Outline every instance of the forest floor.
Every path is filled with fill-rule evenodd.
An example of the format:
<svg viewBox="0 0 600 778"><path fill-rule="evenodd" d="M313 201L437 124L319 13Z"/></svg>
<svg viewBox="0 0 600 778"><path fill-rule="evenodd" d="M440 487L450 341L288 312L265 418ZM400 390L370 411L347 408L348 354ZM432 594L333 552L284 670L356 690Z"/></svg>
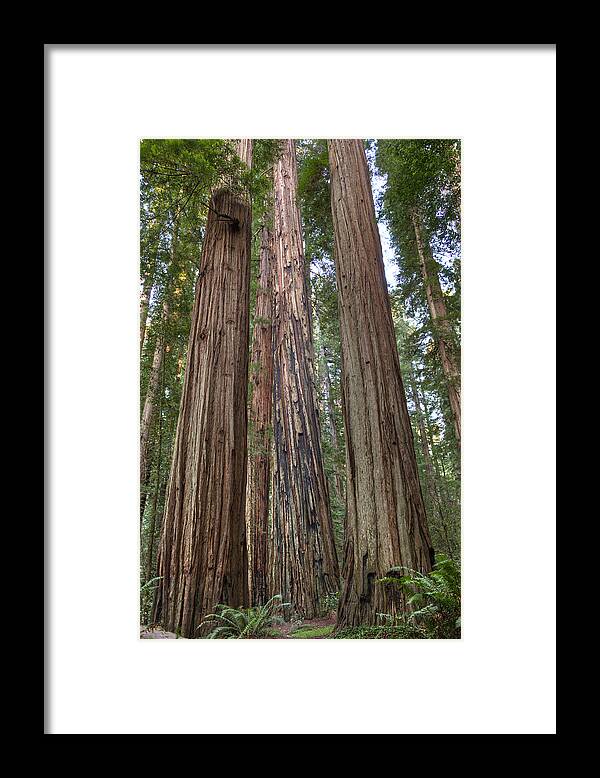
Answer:
<svg viewBox="0 0 600 778"><path fill-rule="evenodd" d="M179 639L179 636L172 632L165 631L158 625L151 625L147 627L142 625L140 628L140 639Z"/></svg>
<svg viewBox="0 0 600 778"><path fill-rule="evenodd" d="M272 627L272 639L278 639L293 638L322 639L330 637L336 622L335 614L330 616L308 620L304 620L299 626L297 622L286 622Z"/></svg>
<svg viewBox="0 0 600 778"><path fill-rule="evenodd" d="M300 625L296 622L287 622L271 627L271 634L265 639L324 639L330 637L336 622L335 613L330 616L303 621ZM141 626L140 633L140 639L181 639L174 633L165 631L159 625Z"/></svg>

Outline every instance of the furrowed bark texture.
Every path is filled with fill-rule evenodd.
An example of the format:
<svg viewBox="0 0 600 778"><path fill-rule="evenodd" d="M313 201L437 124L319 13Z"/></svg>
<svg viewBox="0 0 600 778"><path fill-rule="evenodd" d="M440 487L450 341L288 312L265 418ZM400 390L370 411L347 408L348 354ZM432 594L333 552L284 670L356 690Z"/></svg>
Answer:
<svg viewBox="0 0 600 778"><path fill-rule="evenodd" d="M247 559L244 515L247 460L247 401L249 317L249 273L251 226L251 210L245 198L223 188L213 194L206 227L188 347L186 369L158 555L158 575L162 576L155 601L153 618L167 629L189 638L202 636L197 627L219 602L243 607L247 604Z"/></svg>
<svg viewBox="0 0 600 778"><path fill-rule="evenodd" d="M250 442L246 507L249 566L249 581L250 601L252 605L264 604L268 598L268 557L270 469L271 457L273 376L272 331L272 305L271 282L273 262L273 233L264 225L261 232L260 262L251 358L251 373L252 395L250 414Z"/></svg>
<svg viewBox="0 0 600 778"><path fill-rule="evenodd" d="M454 426L455 437L459 448L461 444L461 402L460 371L452 343L453 339L445 303L441 289L436 262L426 241L423 236L419 217L416 211L411 211L411 218L414 230L421 273L425 287L428 304L443 372L446 379L449 400Z"/></svg>
<svg viewBox="0 0 600 778"><path fill-rule="evenodd" d="M318 615L320 598L338 590L339 572L320 442L313 364L308 290L297 196L297 173L294 142L286 139L274 170L275 228L275 261L273 339L274 363L274 442L275 446L271 564L271 594L282 594L284 602L292 602L292 611L302 618L312 618Z"/></svg>
<svg viewBox="0 0 600 778"><path fill-rule="evenodd" d="M375 582L396 566L405 566L425 572L431 569L432 551L415 456L412 432L401 375L365 151L361 140L328 140L331 177L331 197L335 244L335 261L338 286L342 361L342 391L346 436L347 487L347 522L343 572L344 585L338 612L338 627L377 623L377 613L393 613L406 606L398 590Z"/></svg>

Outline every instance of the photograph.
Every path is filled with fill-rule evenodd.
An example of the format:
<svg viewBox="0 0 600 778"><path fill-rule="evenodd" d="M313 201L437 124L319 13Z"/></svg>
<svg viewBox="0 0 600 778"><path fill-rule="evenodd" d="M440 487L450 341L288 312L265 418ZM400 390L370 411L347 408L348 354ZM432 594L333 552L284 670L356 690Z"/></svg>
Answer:
<svg viewBox="0 0 600 778"><path fill-rule="evenodd" d="M44 44L45 393L44 734L79 735L556 735L556 44Z"/></svg>
<svg viewBox="0 0 600 778"><path fill-rule="evenodd" d="M461 639L461 140L456 138L273 139L142 138L139 158L140 300L139 370L140 532L140 639Z"/></svg>

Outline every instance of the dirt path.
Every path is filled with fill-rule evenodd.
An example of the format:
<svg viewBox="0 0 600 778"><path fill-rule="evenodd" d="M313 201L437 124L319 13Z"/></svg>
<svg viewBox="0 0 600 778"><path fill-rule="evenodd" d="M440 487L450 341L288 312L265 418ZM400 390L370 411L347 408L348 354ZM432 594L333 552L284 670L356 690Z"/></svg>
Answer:
<svg viewBox="0 0 600 778"><path fill-rule="evenodd" d="M158 625L151 625L147 627L143 626L140 627L140 639L186 639L184 638L180 638L174 633L165 631Z"/></svg>

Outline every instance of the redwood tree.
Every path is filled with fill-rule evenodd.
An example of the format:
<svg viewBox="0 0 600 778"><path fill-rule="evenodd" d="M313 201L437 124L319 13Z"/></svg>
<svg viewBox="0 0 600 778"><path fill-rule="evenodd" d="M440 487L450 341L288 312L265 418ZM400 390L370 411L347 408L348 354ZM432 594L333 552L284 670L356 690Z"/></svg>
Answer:
<svg viewBox="0 0 600 778"><path fill-rule="evenodd" d="M291 602L295 613L302 618L313 618L319 614L320 599L338 589L339 573L321 448L315 391L313 352L307 277L297 196L297 171L294 141L284 139L274 170L274 247L275 257L273 335L274 369L274 429L273 520L271 550L271 592L282 594L284 602Z"/></svg>
<svg viewBox="0 0 600 778"><path fill-rule="evenodd" d="M268 553L270 470L271 457L273 376L271 286L273 267L273 232L264 224L261 230L260 261L251 357L250 375L252 394L250 409L248 478L246 505L246 514L248 541L250 601L252 605L264 604L268 597Z"/></svg>
<svg viewBox="0 0 600 778"><path fill-rule="evenodd" d="M242 607L247 604L247 560L244 513L246 488L248 348L251 209L246 195L228 185L214 192L211 198L200 262L187 356L187 362L158 555L158 574L161 578L156 594L153 617L169 631L178 632L185 637L201 637L199 626L203 618L220 602ZM250 166L252 145L249 141L241 141L237 147L241 160Z"/></svg>
<svg viewBox="0 0 600 778"><path fill-rule="evenodd" d="M430 571L433 555L419 479L411 428L402 381L366 157L362 140L329 140L328 144L331 176L331 201L335 241L335 260L338 285L342 362L342 390L345 427L347 475L347 519L343 572L344 585L338 612L338 627L377 623L377 613L393 613L404 606L399 590L376 582L396 567L403 566L424 572Z"/></svg>

